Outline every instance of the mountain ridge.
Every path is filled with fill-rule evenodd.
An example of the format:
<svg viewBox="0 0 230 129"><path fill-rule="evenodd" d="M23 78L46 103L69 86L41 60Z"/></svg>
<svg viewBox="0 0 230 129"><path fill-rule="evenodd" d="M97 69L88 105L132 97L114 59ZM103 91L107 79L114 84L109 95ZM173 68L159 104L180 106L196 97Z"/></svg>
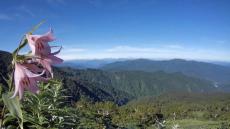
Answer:
<svg viewBox="0 0 230 129"><path fill-rule="evenodd" d="M138 60L133 60L116 62L108 64L100 68L103 70L108 71L142 71L149 72L164 71L168 73L179 72L180 72L188 76L190 76L204 79L219 83L230 83L230 68L226 66L216 65L218 64L213 64L205 62L191 61L181 59L177 59L169 60L159 61L144 59L136 59Z"/></svg>

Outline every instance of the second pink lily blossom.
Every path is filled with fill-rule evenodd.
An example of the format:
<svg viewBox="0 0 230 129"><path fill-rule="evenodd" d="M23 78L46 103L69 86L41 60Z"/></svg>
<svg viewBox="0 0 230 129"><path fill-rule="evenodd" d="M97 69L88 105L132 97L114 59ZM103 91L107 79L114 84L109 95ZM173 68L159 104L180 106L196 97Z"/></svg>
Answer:
<svg viewBox="0 0 230 129"><path fill-rule="evenodd" d="M55 55L59 53L62 47L60 47L58 51L51 53L51 47L55 47L53 46L49 46L48 42L50 42L54 40L56 38L54 38L52 29L50 29L50 31L43 35L31 35L27 34L26 37L28 41L28 43L32 51L33 56L35 56L37 62L41 64L51 75L53 78L53 74L52 70L51 65L56 64L62 63L63 61L63 60L55 56Z"/></svg>
<svg viewBox="0 0 230 129"><path fill-rule="evenodd" d="M35 74L31 72L31 71L26 68L27 67L23 65L18 63L15 63L14 80L15 86L15 90L13 96L10 98L14 98L17 95L19 95L19 99L22 99L24 92L25 89L32 92L33 93L37 93L38 95L39 91L38 86L37 88L38 81L44 81L46 80L42 77L41 77L44 73L46 71L44 71L40 74Z"/></svg>

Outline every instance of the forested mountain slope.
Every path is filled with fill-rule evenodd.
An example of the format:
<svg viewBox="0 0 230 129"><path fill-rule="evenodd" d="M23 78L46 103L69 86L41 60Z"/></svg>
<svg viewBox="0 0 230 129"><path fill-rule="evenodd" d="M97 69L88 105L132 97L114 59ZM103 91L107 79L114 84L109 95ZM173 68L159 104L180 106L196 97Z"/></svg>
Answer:
<svg viewBox="0 0 230 129"><path fill-rule="evenodd" d="M101 67L101 69L108 71L141 71L150 72L163 71L168 73L179 72L180 72L186 75L203 79L210 80L214 82L221 83L230 83L230 68L225 66L218 65L209 63L194 61L189 61L178 59L162 61L158 61L143 59L139 59L135 60L131 60L116 62L105 65L106 66Z"/></svg>

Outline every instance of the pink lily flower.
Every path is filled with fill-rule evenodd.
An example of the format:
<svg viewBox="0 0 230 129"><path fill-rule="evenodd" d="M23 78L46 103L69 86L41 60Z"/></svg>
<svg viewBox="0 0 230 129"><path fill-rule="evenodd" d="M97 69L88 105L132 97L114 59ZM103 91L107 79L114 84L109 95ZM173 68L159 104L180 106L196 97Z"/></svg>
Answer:
<svg viewBox="0 0 230 129"><path fill-rule="evenodd" d="M32 55L47 55L51 53L51 49L48 43L49 42L54 41L55 39L53 35L53 32L51 28L46 34L40 35L33 35L27 34L26 37L28 41L30 47L32 51Z"/></svg>
<svg viewBox="0 0 230 129"><path fill-rule="evenodd" d="M41 73L42 73L44 69L40 68L35 64L33 63L29 63L27 62L23 64L24 67L30 71L36 74Z"/></svg>
<svg viewBox="0 0 230 129"><path fill-rule="evenodd" d="M25 89L33 93L39 94L39 90L37 86L38 81L46 81L46 79L40 76L43 75L45 71L44 71L40 74L35 74L28 70L24 65L17 63L15 63L14 81L15 85L15 90L13 96L11 98L17 97L15 96L18 94L20 99L22 99L24 92Z"/></svg>
<svg viewBox="0 0 230 129"><path fill-rule="evenodd" d="M53 78L53 74L52 70L51 65L56 64L62 63L63 61L63 60L55 56L57 54L61 51L62 47L60 47L58 51L51 53L51 47L58 47L56 46L49 46L48 42L50 42L54 40L56 38L54 38L52 29L50 29L50 31L43 35L31 35L27 34L26 36L28 41L28 43L32 51L32 55L34 55L36 59L51 75Z"/></svg>

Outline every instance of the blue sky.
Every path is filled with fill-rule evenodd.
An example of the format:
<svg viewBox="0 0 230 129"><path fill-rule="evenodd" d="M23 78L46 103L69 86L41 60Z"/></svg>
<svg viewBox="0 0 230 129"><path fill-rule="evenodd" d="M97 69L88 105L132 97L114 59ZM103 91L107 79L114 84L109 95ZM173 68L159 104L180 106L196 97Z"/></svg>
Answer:
<svg viewBox="0 0 230 129"><path fill-rule="evenodd" d="M35 33L40 34L45 33L52 26L57 40L50 44L63 46L62 54L58 55L66 60L79 59L124 58L137 58L166 59L179 58L201 60L230 61L230 0L19 0L2 0L0 3L0 50L12 51L18 44L23 34L44 18L47 22ZM23 52L27 50L26 48Z"/></svg>

